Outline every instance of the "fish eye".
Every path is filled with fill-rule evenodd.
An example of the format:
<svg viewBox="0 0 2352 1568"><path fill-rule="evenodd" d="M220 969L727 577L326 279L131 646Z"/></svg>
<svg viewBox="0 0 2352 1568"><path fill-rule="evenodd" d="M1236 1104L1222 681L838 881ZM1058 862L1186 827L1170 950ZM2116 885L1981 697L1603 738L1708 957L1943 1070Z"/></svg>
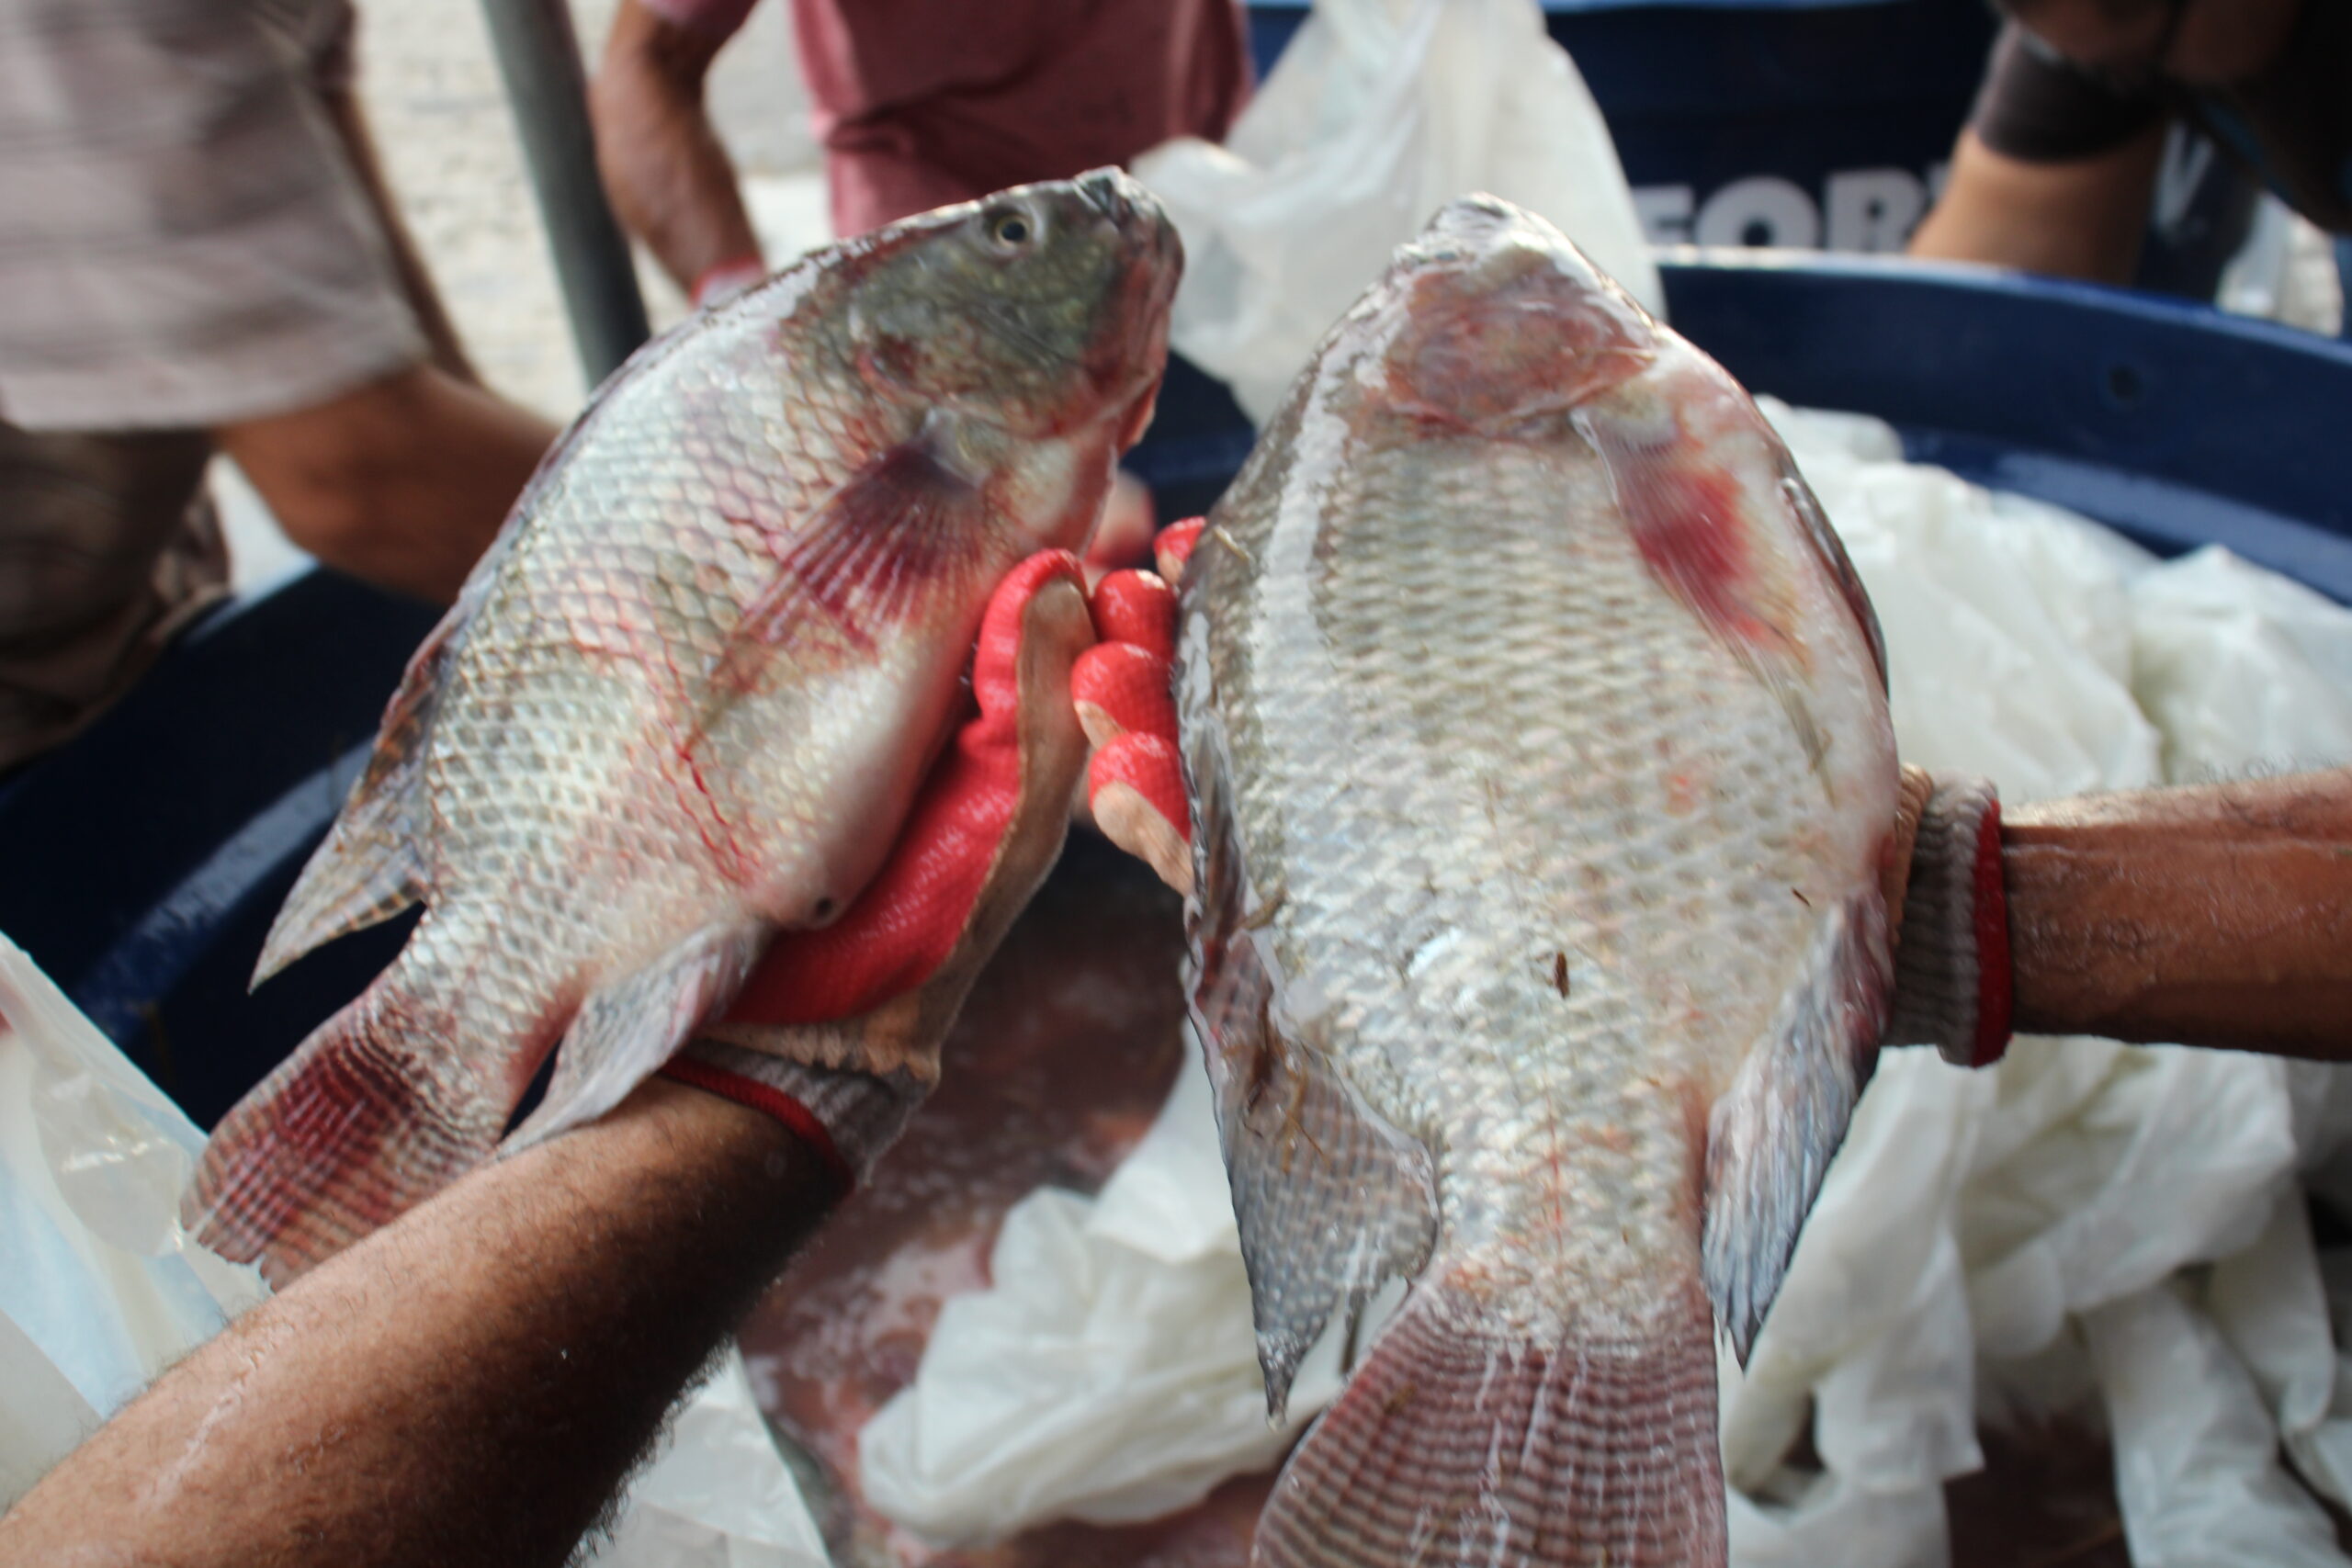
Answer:
<svg viewBox="0 0 2352 1568"><path fill-rule="evenodd" d="M1028 216L1017 210L1004 210L993 215L989 220L989 232L992 241L1004 249L1014 250L1028 244L1035 236L1035 226Z"/></svg>

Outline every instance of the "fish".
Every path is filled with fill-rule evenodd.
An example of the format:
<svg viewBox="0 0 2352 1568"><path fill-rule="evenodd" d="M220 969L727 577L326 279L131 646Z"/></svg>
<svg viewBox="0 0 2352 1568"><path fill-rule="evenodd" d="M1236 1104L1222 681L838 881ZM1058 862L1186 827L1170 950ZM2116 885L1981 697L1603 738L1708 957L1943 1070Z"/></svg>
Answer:
<svg viewBox="0 0 2352 1568"><path fill-rule="evenodd" d="M1155 199L1114 169L947 207L810 254L756 289L650 344L619 370L553 449L389 704L374 751L268 933L254 984L321 944L422 902L425 911L393 963L223 1118L183 1199L185 1223L204 1244L282 1282L415 1204L492 1155L543 1062L556 1056L542 1101L507 1143L530 1144L606 1111L731 999L776 931L830 924L877 870L963 701L960 682L990 591L1032 551L1082 547L1157 397L1182 247Z"/></svg>
<svg viewBox="0 0 2352 1568"><path fill-rule="evenodd" d="M1190 1024L1210 1068L1271 1412L1279 1414L1308 1348L1337 1335L1349 1381L1287 1462L1257 1528L1252 1561L1268 1568L1720 1565L1726 1551L1715 1389L1719 1326L1744 1364L1871 1066L1893 982L1885 894L1898 781L1878 625L1843 549L1781 442L1732 377L1636 304L1542 218L1483 196L1449 204L1329 333L1209 520L1185 571L1175 684L1194 841L1187 958ZM1394 1280L1403 1302L1375 1324L1367 1307Z"/></svg>

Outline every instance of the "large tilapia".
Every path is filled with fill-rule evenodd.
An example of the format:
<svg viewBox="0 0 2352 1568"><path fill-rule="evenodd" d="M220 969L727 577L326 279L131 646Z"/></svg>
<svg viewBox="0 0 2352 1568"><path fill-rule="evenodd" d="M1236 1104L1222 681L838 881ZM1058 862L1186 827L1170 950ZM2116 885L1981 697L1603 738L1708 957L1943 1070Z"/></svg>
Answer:
<svg viewBox="0 0 2352 1568"><path fill-rule="evenodd" d="M743 299L649 347L607 387L548 461L390 704L376 754L270 933L257 979L323 942L422 900L429 910L392 966L222 1121L184 1205L192 1229L226 1254L289 1275L434 1190L492 1150L538 1066L562 1043L548 1095L524 1134L543 1134L607 1110L732 994L773 931L830 920L876 870L953 715L959 675L991 588L1028 551L1084 543L1123 450L1148 420L1182 253L1150 196L1113 171L926 214L812 255Z"/></svg>
<svg viewBox="0 0 2352 1568"><path fill-rule="evenodd" d="M1643 312L1543 220L1483 197L1452 204L1330 333L1205 531L1188 569L1179 686L1184 750L1196 796L1193 1014L1209 1055L1271 1401L1280 1405L1300 1357L1336 1316L1349 1326L1384 1276L1412 1280L1411 1292L1287 1468L1258 1531L1259 1562L1408 1568L1720 1563L1725 1550L1714 1396L1716 1317L1746 1354L1870 1066L1891 977L1880 869L1895 813L1896 772L1874 621L1840 547L1766 422L1723 370Z"/></svg>

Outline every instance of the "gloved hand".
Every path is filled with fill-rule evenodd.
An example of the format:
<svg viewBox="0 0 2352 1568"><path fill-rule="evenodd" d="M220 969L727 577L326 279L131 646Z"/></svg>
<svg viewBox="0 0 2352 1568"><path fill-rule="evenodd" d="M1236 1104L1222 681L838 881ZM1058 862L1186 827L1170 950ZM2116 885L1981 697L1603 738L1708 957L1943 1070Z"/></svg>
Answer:
<svg viewBox="0 0 2352 1568"><path fill-rule="evenodd" d="M975 651L971 684L977 708L932 770L887 863L838 921L821 930L784 933L773 943L729 1010L662 1070L662 1074L774 1114L818 1152L846 1188L863 1177L937 1082L940 1045L977 976L1058 855L1087 747L1069 698L1072 663L1095 640L1076 557L1054 550L1026 559L994 592Z"/></svg>
<svg viewBox="0 0 2352 1568"><path fill-rule="evenodd" d="M1938 779L1906 765L1885 886L1898 936L1894 1006L1883 1039L1885 1044L1932 1044L1957 1066L1983 1066L2001 1058L2010 1035L2011 972L1997 800L1990 784L1977 779ZM1171 690L1177 582L1203 525L1196 520L1166 529L1155 544L1161 573L1114 572L1097 588L1097 620L1103 641L1080 657L1071 681L1081 720L1096 750L1089 768L1089 795L1097 824L1111 840L1145 861L1181 893L1192 888L1188 809L1179 764Z"/></svg>

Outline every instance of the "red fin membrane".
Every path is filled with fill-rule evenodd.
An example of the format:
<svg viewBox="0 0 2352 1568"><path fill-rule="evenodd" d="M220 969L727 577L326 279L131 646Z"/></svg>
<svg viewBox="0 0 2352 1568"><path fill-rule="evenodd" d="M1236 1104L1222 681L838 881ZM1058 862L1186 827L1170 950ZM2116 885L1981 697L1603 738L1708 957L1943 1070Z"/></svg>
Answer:
<svg viewBox="0 0 2352 1568"><path fill-rule="evenodd" d="M606 1113L684 1044L695 1030L730 1003L768 942L768 927L748 924L706 930L644 969L605 987L589 998L567 1030L545 1098L513 1136L512 1147L525 1146Z"/></svg>
<svg viewBox="0 0 2352 1568"><path fill-rule="evenodd" d="M1238 850L1223 795L1223 770L1197 752L1193 768L1203 907L1190 959L1192 1028L1204 1049L1252 1299L1259 1349L1271 1413L1280 1416L1297 1366L1334 1316L1343 1314L1351 1335L1364 1305L1386 1277L1412 1278L1430 1253L1437 1220L1433 1168L1427 1150L1381 1120L1310 1043L1282 1037L1269 1019L1273 995L1250 931Z"/></svg>
<svg viewBox="0 0 2352 1568"><path fill-rule="evenodd" d="M1367 1359L1289 1460L1258 1526L1252 1564L1271 1568L1719 1568L1726 1557L1717 1427L1713 1326L1705 1300L1688 1276L1643 1333L1536 1340L1508 1328L1442 1259L1373 1346Z"/></svg>
<svg viewBox="0 0 2352 1568"><path fill-rule="evenodd" d="M1819 929L1803 977L1781 1000L1765 1039L1750 1050L1732 1088L1713 1109L1707 1155L1702 1275L1743 1367L1781 1284L1800 1233L1871 1071L1893 987L1890 938L1883 898L1874 891L1827 915Z"/></svg>
<svg viewBox="0 0 2352 1568"><path fill-rule="evenodd" d="M404 1043L418 1028L404 1012L396 967L321 1027L298 1052L231 1111L212 1134L182 1205L182 1220L198 1240L234 1261L258 1261L273 1285L282 1285L443 1187L486 1156L499 1138L512 1100L448 1077L448 1069L413 1055Z"/></svg>
<svg viewBox="0 0 2352 1568"><path fill-rule="evenodd" d="M933 588L970 567L985 525L977 514L988 505L979 489L951 470L920 437L887 451L847 482L807 525L782 541L775 575L761 596L747 606L712 671L714 697L756 686L775 654L806 631L821 627L858 647L869 647L875 633L907 617Z"/></svg>

